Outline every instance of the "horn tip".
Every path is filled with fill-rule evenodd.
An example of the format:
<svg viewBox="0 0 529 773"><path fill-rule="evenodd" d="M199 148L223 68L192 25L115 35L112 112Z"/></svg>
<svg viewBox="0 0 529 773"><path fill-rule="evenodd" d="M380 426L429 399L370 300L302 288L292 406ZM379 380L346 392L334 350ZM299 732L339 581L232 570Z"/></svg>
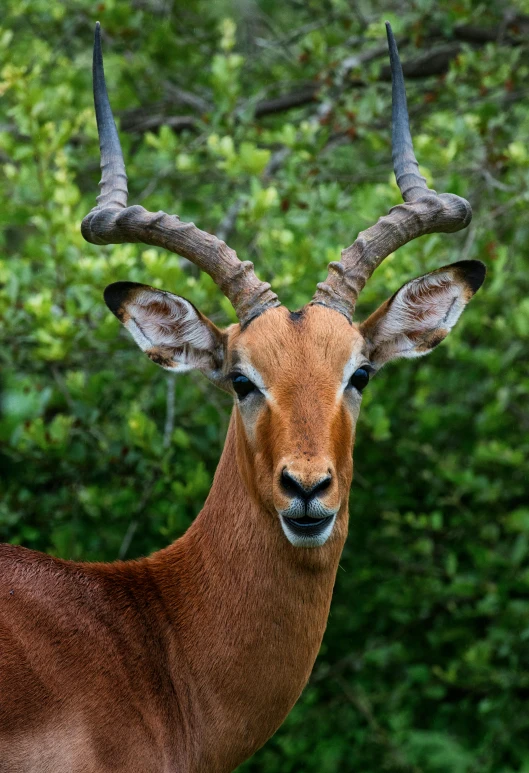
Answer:
<svg viewBox="0 0 529 773"><path fill-rule="evenodd" d="M388 44L390 48L395 47L396 43L391 24L389 21L386 21L385 24L387 36Z"/></svg>
<svg viewBox="0 0 529 773"><path fill-rule="evenodd" d="M99 66L102 66L102 58L101 35L101 30L100 23L98 20L95 25L94 37L93 58L93 67L96 68Z"/></svg>

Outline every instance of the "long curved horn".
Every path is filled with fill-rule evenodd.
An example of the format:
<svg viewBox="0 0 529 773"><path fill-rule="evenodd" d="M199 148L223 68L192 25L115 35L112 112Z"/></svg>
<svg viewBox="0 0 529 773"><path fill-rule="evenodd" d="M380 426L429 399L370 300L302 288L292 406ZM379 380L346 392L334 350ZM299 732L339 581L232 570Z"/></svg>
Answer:
<svg viewBox="0 0 529 773"><path fill-rule="evenodd" d="M83 237L89 242L96 244L141 243L162 247L188 259L210 275L232 304L242 325L272 307L281 305L268 284L259 280L250 261L240 261L234 251L218 238L197 228L193 223L182 223L176 215L169 215L163 212L152 213L137 205L127 207L127 180L122 152L108 97L104 75L101 47L100 25L98 21L95 30L93 69L94 99L100 144L102 177L97 205L84 219L81 226Z"/></svg>
<svg viewBox="0 0 529 773"><path fill-rule="evenodd" d="M406 243L424 234L442 232L454 232L466 227L471 222L472 212L469 202L453 194L438 194L428 188L424 179L419 173L411 138L403 73L396 44L390 24L386 23L392 78L392 130L393 166L397 182L405 203L394 207L374 225L360 233L353 244L341 252L341 262L331 262L325 282L318 284L312 303L331 307L352 319L359 294L370 276L387 256Z"/></svg>

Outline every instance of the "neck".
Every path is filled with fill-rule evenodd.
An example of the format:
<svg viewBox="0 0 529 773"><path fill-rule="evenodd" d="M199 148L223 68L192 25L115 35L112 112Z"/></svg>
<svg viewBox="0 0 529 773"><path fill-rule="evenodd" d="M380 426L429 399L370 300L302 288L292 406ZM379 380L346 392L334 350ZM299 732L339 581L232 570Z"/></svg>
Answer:
<svg viewBox="0 0 529 773"><path fill-rule="evenodd" d="M284 537L277 517L251 498L240 476L236 460L237 435L236 422L232 416L225 446L210 493L203 509L187 533L168 548L152 556L152 567L173 625L171 629L177 639L174 650L183 654L197 693L197 699L204 721L200 723L201 746L205 751L201 764L208 770L231 770L261 746L278 728L296 701L308 679L318 652L326 625L335 577L345 535L347 514L341 512L336 535L324 547L312 550L293 547Z"/></svg>

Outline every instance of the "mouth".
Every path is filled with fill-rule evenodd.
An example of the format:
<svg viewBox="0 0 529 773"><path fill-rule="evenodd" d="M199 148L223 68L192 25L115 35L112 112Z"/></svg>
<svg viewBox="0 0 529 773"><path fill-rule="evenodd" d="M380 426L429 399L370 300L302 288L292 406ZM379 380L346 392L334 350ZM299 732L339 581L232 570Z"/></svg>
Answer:
<svg viewBox="0 0 529 773"><path fill-rule="evenodd" d="M330 535L336 516L335 514L317 520L306 515L300 518L294 518L281 516L281 522L284 533L292 544L297 546L312 547L317 547L324 544Z"/></svg>
<svg viewBox="0 0 529 773"><path fill-rule="evenodd" d="M308 516L304 516L301 518L297 519L286 517L284 519L290 529L299 534L305 536L315 536L321 533L330 522L334 516L325 517L317 520Z"/></svg>

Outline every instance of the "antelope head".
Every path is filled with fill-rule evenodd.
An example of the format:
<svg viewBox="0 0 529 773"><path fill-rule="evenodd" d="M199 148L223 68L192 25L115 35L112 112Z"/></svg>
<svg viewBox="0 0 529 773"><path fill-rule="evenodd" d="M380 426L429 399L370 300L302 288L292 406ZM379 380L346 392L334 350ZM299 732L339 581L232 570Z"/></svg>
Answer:
<svg viewBox="0 0 529 773"><path fill-rule="evenodd" d="M422 235L435 232L454 232L467 226L472 218L469 202L452 194L436 194L419 174L411 139L402 69L391 27L387 25L393 88L393 166L403 202L365 231L342 253L340 262L331 263L326 281L319 284L312 301L295 313L282 306L269 284L259 281L250 262L240 262L234 251L216 237L163 212L151 213L140 206L127 206L127 181L121 149L105 86L99 28L97 24L94 51L94 94L101 152L102 182L96 207L83 219L83 237L95 244L139 242L162 247L186 257L211 276L235 308L239 322L221 331L186 299L150 286L123 281L110 285L105 292L106 303L151 360L171 372L198 369L217 386L233 395L237 442L237 464L248 491L277 529L295 547L316 548L345 539L355 429L365 386L386 362L399 357L417 357L427 354L445 338L484 279L486 267L479 261L456 262L408 282L363 323L352 322L357 298L367 280L383 259L402 245Z"/></svg>

